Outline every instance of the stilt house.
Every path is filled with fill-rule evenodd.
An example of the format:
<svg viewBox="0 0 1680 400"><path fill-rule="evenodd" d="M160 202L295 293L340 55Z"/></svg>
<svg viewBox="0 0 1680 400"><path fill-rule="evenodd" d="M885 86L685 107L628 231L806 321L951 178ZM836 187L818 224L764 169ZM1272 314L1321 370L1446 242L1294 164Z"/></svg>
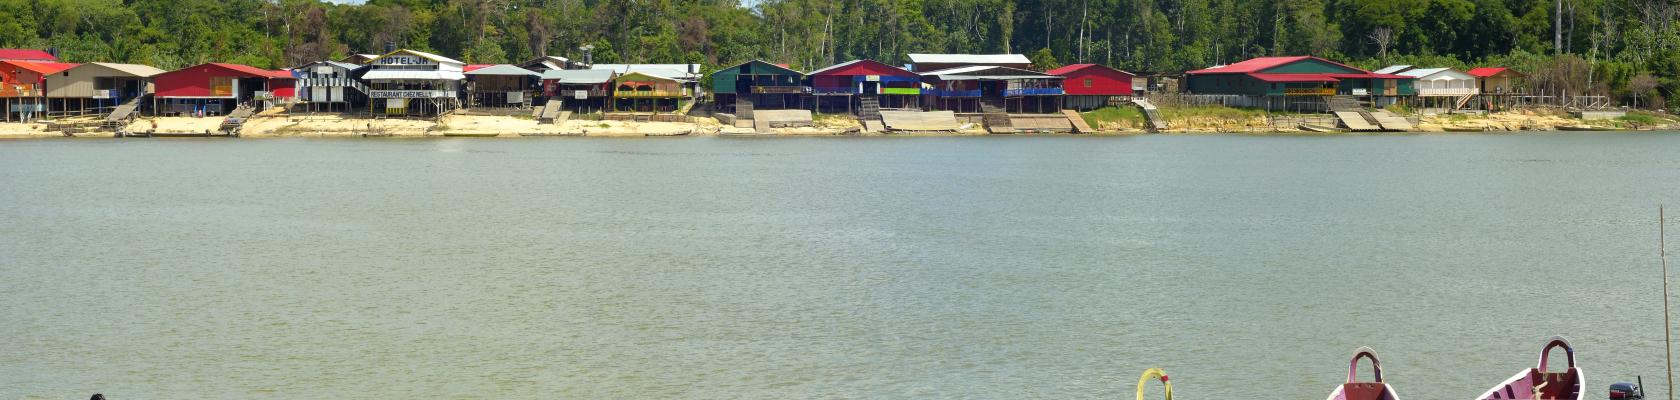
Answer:
<svg viewBox="0 0 1680 400"><path fill-rule="evenodd" d="M1067 108L1079 110L1090 110L1109 105L1117 105L1123 101L1127 101L1135 94L1134 85L1135 74L1096 64L1074 64L1047 71L1048 74L1063 77L1062 87L1064 94L1064 104Z"/></svg>
<svg viewBox="0 0 1680 400"><path fill-rule="evenodd" d="M86 63L46 77L49 108L71 115L107 115L126 105L125 117L150 110L151 103L146 99L154 93L153 78L167 71L146 65L106 63Z"/></svg>
<svg viewBox="0 0 1680 400"><path fill-rule="evenodd" d="M460 96L464 76L463 72L465 64L457 60L430 53L412 50L397 50L377 57L370 64L370 68L363 76L369 87L369 115L437 117L461 107Z"/></svg>
<svg viewBox="0 0 1680 400"><path fill-rule="evenodd" d="M274 71L238 64L208 63L159 74L154 77L156 91L154 112L166 114L208 116L225 115L242 106L259 108L267 102L279 98L286 98L295 95L295 79L288 71Z"/></svg>
<svg viewBox="0 0 1680 400"><path fill-rule="evenodd" d="M751 111L755 109L781 110L786 109L808 109L804 101L810 93L810 88L804 85L805 75L787 67L759 60L753 60L714 72L711 77L711 86L715 103L721 112L734 113L742 118L751 118Z"/></svg>
<svg viewBox="0 0 1680 400"><path fill-rule="evenodd" d="M32 121L45 115L47 102L46 93L46 77L76 66L76 64L49 62L5 60L0 62L0 104L4 105L6 112L1 121Z"/></svg>
<svg viewBox="0 0 1680 400"><path fill-rule="evenodd" d="M865 59L851 61L809 72L809 85L818 112L842 112L853 113L863 109L916 109L920 107L921 84L920 77L913 72L872 60Z"/></svg>

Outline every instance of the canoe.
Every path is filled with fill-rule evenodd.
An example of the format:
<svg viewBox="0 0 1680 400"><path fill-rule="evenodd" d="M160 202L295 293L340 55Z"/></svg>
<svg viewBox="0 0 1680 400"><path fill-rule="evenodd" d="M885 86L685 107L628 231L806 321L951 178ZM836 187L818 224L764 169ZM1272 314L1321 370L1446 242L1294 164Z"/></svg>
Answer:
<svg viewBox="0 0 1680 400"><path fill-rule="evenodd" d="M1350 362L1346 383L1337 386L1326 400L1397 400L1398 398L1393 388L1383 381L1383 375L1379 360L1373 350L1367 347L1361 347L1356 350ZM1373 370L1374 382L1356 382L1358 362L1362 358L1370 359Z"/></svg>
<svg viewBox="0 0 1680 400"><path fill-rule="evenodd" d="M1626 129L1611 127L1599 127L1576 125L1565 125L1556 127L1557 130L1564 131L1621 131Z"/></svg>
<svg viewBox="0 0 1680 400"><path fill-rule="evenodd" d="M1444 127L1443 130L1447 132L1483 132L1487 130L1485 127Z"/></svg>
<svg viewBox="0 0 1680 400"><path fill-rule="evenodd" d="M1302 124L1297 127L1304 131L1324 133L1338 133L1342 132L1342 129L1318 125L1306 124Z"/></svg>
<svg viewBox="0 0 1680 400"><path fill-rule="evenodd" d="M492 132L458 132L454 133L446 133L442 135L448 137L495 137L500 135L500 133Z"/></svg>
<svg viewBox="0 0 1680 400"><path fill-rule="evenodd" d="M1537 367L1523 369L1505 381L1485 392L1477 400L1585 400L1584 377L1576 365L1575 354L1572 347L1566 339L1558 336L1551 337L1542 349ZM1550 350L1559 346L1565 351L1567 358L1567 368L1560 372L1548 372Z"/></svg>

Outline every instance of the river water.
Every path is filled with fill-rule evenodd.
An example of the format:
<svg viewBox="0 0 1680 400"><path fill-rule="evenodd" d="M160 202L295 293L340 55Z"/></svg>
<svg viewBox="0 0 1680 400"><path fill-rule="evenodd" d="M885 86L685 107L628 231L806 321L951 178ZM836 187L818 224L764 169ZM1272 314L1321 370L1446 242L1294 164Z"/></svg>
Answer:
<svg viewBox="0 0 1680 400"><path fill-rule="evenodd" d="M245 396L279 398L1129 398L1143 368L1164 367L1183 399L1319 399L1344 379L1352 348L1371 345L1382 357L1385 377L1405 399L1468 399L1533 363L1546 336L1563 334L1574 342L1594 399L1613 381L1645 376L1648 388L1661 388L1663 341L1656 204L1680 205L1680 134L1578 134L1334 137L1165 136L1105 137L524 139L520 140L40 140L0 143L0 398L229 398Z"/></svg>

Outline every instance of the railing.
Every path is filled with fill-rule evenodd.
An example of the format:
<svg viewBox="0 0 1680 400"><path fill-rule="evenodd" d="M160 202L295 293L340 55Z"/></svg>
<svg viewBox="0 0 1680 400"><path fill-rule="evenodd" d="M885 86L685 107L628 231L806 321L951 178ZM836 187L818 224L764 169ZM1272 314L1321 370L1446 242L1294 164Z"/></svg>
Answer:
<svg viewBox="0 0 1680 400"><path fill-rule="evenodd" d="M976 89L974 90L955 90L933 89L929 92L935 96L948 97L981 97L981 90Z"/></svg>
<svg viewBox="0 0 1680 400"><path fill-rule="evenodd" d="M751 92L755 94L800 94L809 92L808 88L801 86L753 86Z"/></svg>
<svg viewBox="0 0 1680 400"><path fill-rule="evenodd" d="M369 91L369 98L382 99L413 98L445 98L456 97L452 91L438 90L373 90Z"/></svg>
<svg viewBox="0 0 1680 400"><path fill-rule="evenodd" d="M651 91L614 91L614 97L627 98L663 98L682 97L682 93L674 91L653 90Z"/></svg>
<svg viewBox="0 0 1680 400"><path fill-rule="evenodd" d="M115 89L109 89L105 90L93 90L91 98L94 99L111 99L120 97L119 91Z"/></svg>
<svg viewBox="0 0 1680 400"><path fill-rule="evenodd" d="M1336 89L1332 88L1287 88L1285 91L1285 95L1294 96L1332 96L1336 94Z"/></svg>
<svg viewBox="0 0 1680 400"><path fill-rule="evenodd" d="M848 86L846 87L812 87L811 93L819 95L831 95L854 94L858 93L857 87Z"/></svg>
<svg viewBox="0 0 1680 400"><path fill-rule="evenodd" d="M1030 96L1053 95L1063 95L1063 89L1059 88L1022 88L1020 89L1007 89L1003 91L1003 95L1007 97L1018 96Z"/></svg>
<svg viewBox="0 0 1680 400"><path fill-rule="evenodd" d="M1477 94L1478 89L1472 88L1419 88L1417 93L1421 96L1461 96Z"/></svg>

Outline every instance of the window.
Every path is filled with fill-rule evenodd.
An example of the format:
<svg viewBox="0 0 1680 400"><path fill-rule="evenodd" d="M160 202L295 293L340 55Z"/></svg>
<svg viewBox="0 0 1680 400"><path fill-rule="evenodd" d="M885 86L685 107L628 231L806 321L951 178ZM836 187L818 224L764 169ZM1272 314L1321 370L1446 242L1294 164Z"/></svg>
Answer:
<svg viewBox="0 0 1680 400"><path fill-rule="evenodd" d="M1083 82L1085 88L1092 88L1094 85L1094 80L1089 78L1085 78Z"/></svg>
<svg viewBox="0 0 1680 400"><path fill-rule="evenodd" d="M1271 85L1271 89L1273 90L1277 90L1278 88L1278 84L1276 83L1272 83Z"/></svg>
<svg viewBox="0 0 1680 400"><path fill-rule="evenodd" d="M233 79L232 77L219 76L217 77L211 77L209 81L213 96L234 96Z"/></svg>

